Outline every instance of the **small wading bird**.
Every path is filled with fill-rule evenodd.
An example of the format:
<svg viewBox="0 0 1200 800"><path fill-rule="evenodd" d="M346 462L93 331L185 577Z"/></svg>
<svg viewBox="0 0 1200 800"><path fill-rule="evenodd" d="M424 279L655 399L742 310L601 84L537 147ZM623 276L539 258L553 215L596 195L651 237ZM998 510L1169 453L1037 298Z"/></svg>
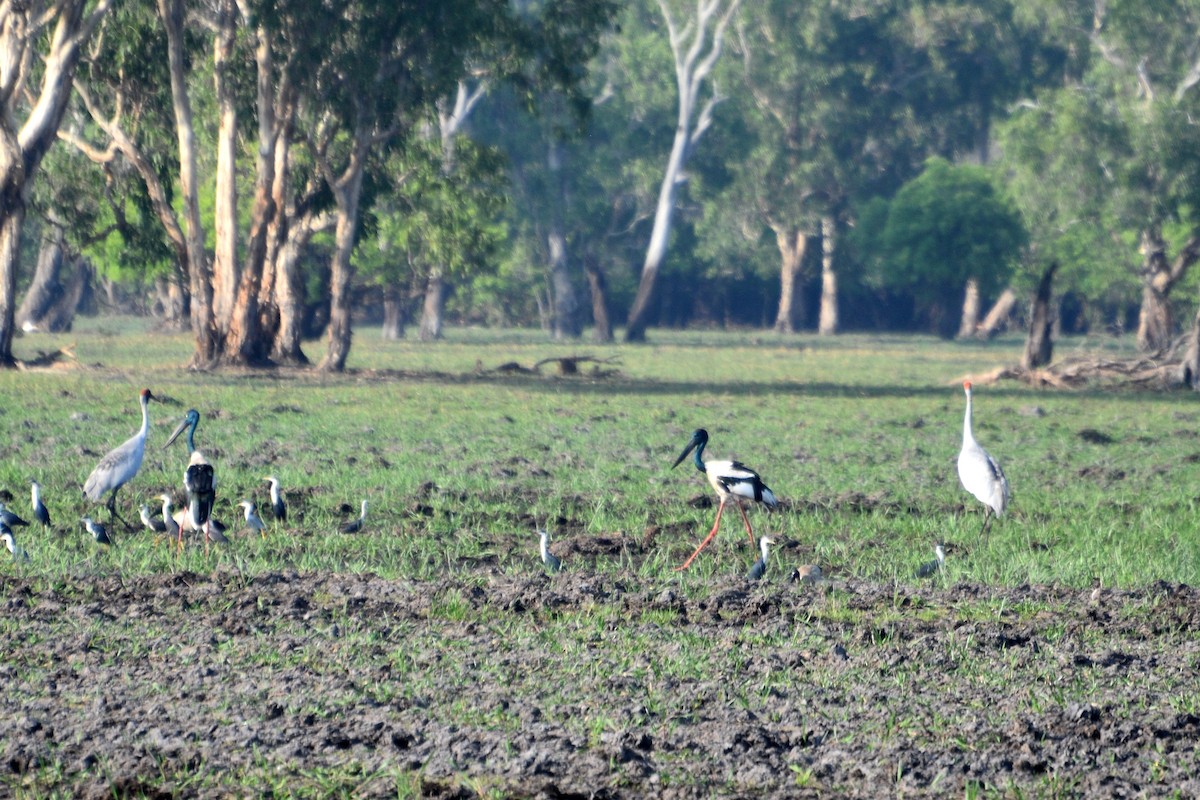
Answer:
<svg viewBox="0 0 1200 800"><path fill-rule="evenodd" d="M917 572L918 577L930 577L938 573L944 568L945 554L944 544L939 543L934 546L935 554L935 559L931 561L923 563L919 568Z"/></svg>
<svg viewBox="0 0 1200 800"><path fill-rule="evenodd" d="M768 558L768 546L774 542L766 536L761 536L760 541L761 557L755 561L747 575L748 580L758 580L762 578L766 570Z"/></svg>
<svg viewBox="0 0 1200 800"><path fill-rule="evenodd" d="M697 470L703 472L720 499L715 522L707 536L682 565L676 571L685 570L717 533L722 513L726 503L732 500L742 516L751 545L755 545L754 535L742 504L743 499L760 502L770 508L778 505L775 496L755 471L736 461L703 460L702 455L708 441L708 432L698 428L693 434L690 442L673 464L672 469L683 461L694 450L694 464Z"/></svg>
<svg viewBox="0 0 1200 800"><path fill-rule="evenodd" d="M957 462L958 473L962 486L985 506L985 517L980 531L981 535L987 530L992 516L1002 516L1010 497L1009 485L1001 466L974 438L972 427L972 383L964 380L963 386L966 397L962 447Z"/></svg>
<svg viewBox="0 0 1200 800"><path fill-rule="evenodd" d="M41 497L41 485L35 480L31 480L31 506L34 516L43 527L47 528L51 526L51 519L48 510L44 504Z"/></svg>
<svg viewBox="0 0 1200 800"><path fill-rule="evenodd" d="M244 515L248 528L259 533L261 537L265 537L266 526L256 512L255 504L251 501L247 500L243 500L237 504L244 509Z"/></svg>
<svg viewBox="0 0 1200 800"><path fill-rule="evenodd" d="M538 529L537 532L540 538L540 556L543 563L550 572L557 572L561 570L562 566L561 560L549 551L549 532L543 529Z"/></svg>
<svg viewBox="0 0 1200 800"><path fill-rule="evenodd" d="M111 545L112 543L106 528L100 523L93 520L89 517L82 517L81 521L86 529L93 537L98 544L105 545Z"/></svg>
<svg viewBox="0 0 1200 800"><path fill-rule="evenodd" d="M117 512L115 506L115 498L120 488L137 474L143 461L145 442L149 427L148 405L151 400L157 400L148 389L143 389L140 395L142 422L141 429L125 442L105 455L88 477L83 488L84 495L93 503L98 503L106 492L111 492L107 504L111 519L117 519L126 524Z"/></svg>
<svg viewBox="0 0 1200 800"><path fill-rule="evenodd" d="M4 503L0 502L0 523L10 528L16 527L27 526L29 523L7 508Z"/></svg>
<svg viewBox="0 0 1200 800"><path fill-rule="evenodd" d="M164 494L160 496L162 503L162 515L166 533L169 539L181 539L182 534L181 527L174 518L171 512L171 498L169 494Z"/></svg>
<svg viewBox="0 0 1200 800"><path fill-rule="evenodd" d="M286 522L287 512L287 507L280 489L280 483L277 477L272 475L264 478L270 485L270 492L272 511L276 521L282 523Z"/></svg>
<svg viewBox="0 0 1200 800"><path fill-rule="evenodd" d="M139 511L140 517L145 527L154 532L162 533L168 529L165 520L151 517L150 507L146 504L141 504Z"/></svg>
<svg viewBox="0 0 1200 800"><path fill-rule="evenodd" d="M214 541L211 524L211 514L215 498L216 481L213 466L208 462L203 453L195 448L194 436L199 420L199 413L194 409L190 409L164 445L164 449L170 446L184 430L188 430L187 443L191 453L188 465L184 473L184 487L187 493L188 505L186 520L189 527L197 531L203 530L205 535L206 553L210 541ZM182 548L182 524L178 542Z"/></svg>
<svg viewBox="0 0 1200 800"><path fill-rule="evenodd" d="M15 561L29 561L28 553L21 547L16 544L13 532L6 526L0 522L0 537L4 542L6 547Z"/></svg>
<svg viewBox="0 0 1200 800"><path fill-rule="evenodd" d="M356 533L361 531L365 523L365 517L368 505L368 502L365 498L361 503L361 509L360 516L356 519L343 524L339 529L341 533Z"/></svg>

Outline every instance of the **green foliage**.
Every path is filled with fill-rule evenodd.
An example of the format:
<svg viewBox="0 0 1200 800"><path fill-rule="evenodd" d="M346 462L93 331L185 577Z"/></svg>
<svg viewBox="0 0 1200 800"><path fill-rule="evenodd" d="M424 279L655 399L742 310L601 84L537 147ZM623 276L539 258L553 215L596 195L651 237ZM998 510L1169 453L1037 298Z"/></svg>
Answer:
<svg viewBox="0 0 1200 800"><path fill-rule="evenodd" d="M889 285L908 288L942 333L952 333L950 326L957 322L953 314L967 279L977 279L982 293L992 293L1006 285L1028 237L1019 214L1010 202L997 192L986 169L964 165L956 166L937 158L930 160L921 175L903 186L889 204L880 240L865 245L878 261L881 273ZM877 207L870 211L877 226L880 211Z"/></svg>

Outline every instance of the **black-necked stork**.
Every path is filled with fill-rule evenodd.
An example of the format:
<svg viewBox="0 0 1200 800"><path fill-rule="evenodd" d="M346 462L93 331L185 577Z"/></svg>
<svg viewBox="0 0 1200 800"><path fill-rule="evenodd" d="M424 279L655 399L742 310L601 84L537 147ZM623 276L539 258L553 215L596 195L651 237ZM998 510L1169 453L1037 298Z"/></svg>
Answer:
<svg viewBox="0 0 1200 800"><path fill-rule="evenodd" d="M168 529L165 520L152 517L150 509L147 504L141 504L139 511L140 518L146 528L153 532L162 533Z"/></svg>
<svg viewBox="0 0 1200 800"><path fill-rule="evenodd" d="M543 563L550 572L557 572L561 570L562 566L562 561L549 550L549 532L543 529L538 529L537 532L540 538L540 556Z"/></svg>
<svg viewBox="0 0 1200 800"><path fill-rule="evenodd" d="M248 528L259 533L261 537L265 538L266 526L256 512L256 506L251 500L243 500L237 504L244 509L245 520Z"/></svg>
<svg viewBox="0 0 1200 800"><path fill-rule="evenodd" d="M148 404L152 400L157 400L148 389L143 389L140 395L142 418L141 428L129 439L103 457L84 483L83 493L93 503L98 503L105 493L111 492L107 504L111 519L117 519L127 525L116 511L115 498L120 488L137 474L143 461L145 442L149 428Z"/></svg>
<svg viewBox="0 0 1200 800"><path fill-rule="evenodd" d="M339 529L341 533L359 533L363 528L368 505L368 502L365 498L361 503L361 511L359 517L342 525Z"/></svg>
<svg viewBox="0 0 1200 800"><path fill-rule="evenodd" d="M278 522L285 523L287 515L287 509L285 501L280 488L280 482L276 476L272 475L264 478L270 485L270 495L273 515Z"/></svg>
<svg viewBox="0 0 1200 800"><path fill-rule="evenodd" d="M722 513L726 503L732 500L741 514L752 546L756 545L751 527L742 504L743 499L762 503L768 507L774 507L778 504L775 496L755 471L736 461L703 460L702 455L709 438L706 429L697 429L693 434L690 442L673 464L672 469L694 451L694 463L697 470L703 472L720 499L715 523L706 537L691 555L676 571L685 570L717 533Z"/></svg>
<svg viewBox="0 0 1200 800"><path fill-rule="evenodd" d="M4 503L0 502L0 523L10 528L28 526L29 523L18 515L7 508Z"/></svg>
<svg viewBox="0 0 1200 800"><path fill-rule="evenodd" d="M762 578L766 570L768 558L768 546L774 542L766 536L760 537L760 544L761 554L759 559L755 561L747 575L748 580L758 580Z"/></svg>
<svg viewBox="0 0 1200 800"><path fill-rule="evenodd" d="M51 527L51 520L50 515L41 497L41 485L35 480L31 480L31 506L34 516L45 529Z"/></svg>
<svg viewBox="0 0 1200 800"><path fill-rule="evenodd" d="M84 517L80 519L86 529L93 537L95 541L99 544L107 546L113 544L104 525L88 517Z"/></svg>
<svg viewBox="0 0 1200 800"><path fill-rule="evenodd" d="M962 444L957 464L958 473L962 486L985 506L985 517L979 533L985 532L993 515L997 517L1002 515L1010 499L1010 491L1007 479L1000 465L975 439L972 428L972 383L964 380L963 386L966 397Z"/></svg>
<svg viewBox="0 0 1200 800"><path fill-rule="evenodd" d="M188 465L184 473L184 487L187 493L188 505L186 519L190 528L197 531L204 530L206 549L213 538L211 527L211 514L215 500L216 481L214 467L195 446L194 436L199 420L199 413L194 409L190 409L164 445L164 449L170 446L185 429L188 433L186 441L191 452ZM178 543L182 546L182 525Z"/></svg>

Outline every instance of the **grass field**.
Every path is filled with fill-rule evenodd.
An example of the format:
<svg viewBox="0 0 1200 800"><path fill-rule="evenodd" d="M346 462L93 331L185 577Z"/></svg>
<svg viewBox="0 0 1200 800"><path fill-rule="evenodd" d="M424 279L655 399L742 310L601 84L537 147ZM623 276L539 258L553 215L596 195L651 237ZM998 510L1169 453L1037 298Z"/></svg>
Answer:
<svg viewBox="0 0 1200 800"><path fill-rule="evenodd" d="M19 356L75 343L77 368L0 374L0 497L25 515L30 477L41 481L56 529L16 531L31 560L0 567L0 630L11 723L0 723L10 791L26 794L221 794L444 796L567 794L698 796L767 792L870 795L863 776L887 776L891 793L1071 796L1104 790L1071 736L1057 737L1071 757L1035 759L1028 774L987 761L991 750L1023 746L1008 730L1023 713L1042 721L1060 715L1071 728L1171 715L1180 740L1125 741L1140 769L1111 768L1150 796L1187 788L1198 761L1190 714L1200 723L1196 616L1172 586L1197 584L1200 408L1191 393L1036 391L1012 382L976 386L975 435L1004 466L1013 488L1012 510L981 539L982 508L958 486L955 470L964 406L961 379L1019 359L1019 339L966 345L908 336L783 337L761 332L655 332L648 346L549 344L539 332L454 330L439 344L381 343L370 329L358 332L347 375L186 371L187 337L145 334L137 320L85 320L72 335L20 340ZM153 405L145 466L119 497L125 517L165 490L180 499L186 446L161 447L188 407L202 414L196 441L217 467L217 517L231 525L232 547L209 554L195 543L180 553L144 532L115 531L115 546L101 553L76 520L88 512L78 489L101 455L138 428L137 392L145 385L168 402ZM754 529L777 540L766 582L750 587L742 578L754 558L735 512L687 574L673 572L712 524L711 490L689 462L669 468L695 427L710 431L710 457L735 458L755 468L783 502L777 513L749 512ZM236 501L250 497L267 514L266 474L280 476L293 517L262 539L239 533ZM580 353L613 360L602 375L511 374L494 367ZM1089 638L1085 598L1094 586L1112 595L1111 623ZM537 559L536 526L548 526L567 569L548 578ZM914 577L938 540L949 544L945 572L928 582ZM801 564L818 563L830 582L803 592L786 577ZM1062 341L1057 352L1127 352L1127 341ZM132 722L115 733L129 757L93 745L118 711ZM365 534L334 533L369 499ZM962 704L938 711L948 664ZM895 692L925 702L902 714L877 701ZM1169 655L1176 671L1148 679L1138 666ZM848 670L829 654L837 645L860 657ZM1095 651L1133 658L1114 672ZM1142 630L1153 619L1170 620L1157 636ZM84 711L77 727L63 721L69 707ZM918 640L937 656L915 658ZM939 767L939 751L962 757Z"/></svg>

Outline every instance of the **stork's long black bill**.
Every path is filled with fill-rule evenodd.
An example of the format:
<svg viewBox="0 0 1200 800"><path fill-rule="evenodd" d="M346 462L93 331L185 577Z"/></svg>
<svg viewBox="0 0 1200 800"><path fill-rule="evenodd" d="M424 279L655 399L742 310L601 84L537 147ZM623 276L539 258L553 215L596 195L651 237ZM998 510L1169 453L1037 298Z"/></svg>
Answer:
<svg viewBox="0 0 1200 800"><path fill-rule="evenodd" d="M672 465L672 469L677 466L682 462L683 462L696 446L697 442L693 439L689 444L682 452Z"/></svg>
<svg viewBox="0 0 1200 800"><path fill-rule="evenodd" d="M168 448L190 424L189 420L185 418L177 427L170 436L165 444L163 449Z"/></svg>

